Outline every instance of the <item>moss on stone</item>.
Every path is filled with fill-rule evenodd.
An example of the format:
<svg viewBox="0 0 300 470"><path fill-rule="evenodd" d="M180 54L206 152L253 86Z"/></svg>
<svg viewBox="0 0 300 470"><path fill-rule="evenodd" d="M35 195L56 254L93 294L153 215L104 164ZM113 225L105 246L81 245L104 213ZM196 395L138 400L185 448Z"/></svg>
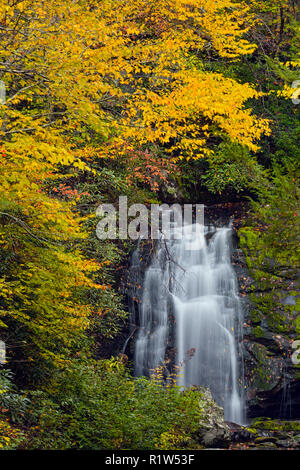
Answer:
<svg viewBox="0 0 300 470"><path fill-rule="evenodd" d="M251 329L251 333L255 336L259 338L259 337L263 337L264 336L264 332L262 328L260 326L256 326Z"/></svg>
<svg viewBox="0 0 300 470"><path fill-rule="evenodd" d="M251 429L254 430L261 430L274 431L289 432L293 431L294 432L299 432L300 430L300 421L288 421L274 420L269 418L263 417L259 417L261 418L256 418L252 424L251 425Z"/></svg>
<svg viewBox="0 0 300 470"><path fill-rule="evenodd" d="M252 376L252 386L257 390L268 390L272 389L277 381L276 376L274 376L274 365L266 347L260 344L254 344L252 351L253 355L255 356L256 362L255 368L253 369Z"/></svg>
<svg viewBox="0 0 300 470"><path fill-rule="evenodd" d="M253 324L256 324L261 323L262 317L262 316L261 312L257 309L252 309L250 312L250 319Z"/></svg>

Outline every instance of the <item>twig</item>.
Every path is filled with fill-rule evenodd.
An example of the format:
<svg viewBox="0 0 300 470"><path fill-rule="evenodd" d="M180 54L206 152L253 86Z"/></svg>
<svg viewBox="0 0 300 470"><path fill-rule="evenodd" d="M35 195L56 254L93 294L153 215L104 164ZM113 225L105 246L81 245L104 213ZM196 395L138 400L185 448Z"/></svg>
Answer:
<svg viewBox="0 0 300 470"><path fill-rule="evenodd" d="M27 233L32 237L40 242L45 243L49 243L62 245L62 243L61 242L53 241L42 238L40 238L31 231L26 223L20 219L8 213L4 212L0 212L0 214L8 217L12 219L17 223L22 226Z"/></svg>

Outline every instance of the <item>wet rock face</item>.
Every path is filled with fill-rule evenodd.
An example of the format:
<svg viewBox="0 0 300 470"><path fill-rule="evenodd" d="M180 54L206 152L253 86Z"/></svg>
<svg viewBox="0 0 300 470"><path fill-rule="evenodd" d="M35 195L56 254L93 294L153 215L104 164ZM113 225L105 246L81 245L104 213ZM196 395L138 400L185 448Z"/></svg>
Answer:
<svg viewBox="0 0 300 470"><path fill-rule="evenodd" d="M295 290L295 272L286 268L279 271L274 260L266 260L265 264L257 264L249 269L249 256L247 260L247 247L244 243L243 250L238 246L233 253L233 262L235 266L238 278L240 294L243 300L245 313L244 326L243 355L245 378L245 387L248 418L259 416L267 416L275 418L300 418L300 390L299 369L293 364L291 357L293 352L292 345L293 341L299 337L296 326L297 312L297 294ZM261 269L260 276L263 282L259 282L249 274Z"/></svg>

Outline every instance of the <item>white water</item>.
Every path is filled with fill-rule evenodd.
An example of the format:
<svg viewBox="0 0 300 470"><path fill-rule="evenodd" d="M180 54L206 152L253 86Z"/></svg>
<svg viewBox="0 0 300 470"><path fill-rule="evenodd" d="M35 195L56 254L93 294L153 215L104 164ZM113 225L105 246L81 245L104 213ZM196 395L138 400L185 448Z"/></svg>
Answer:
<svg viewBox="0 0 300 470"><path fill-rule="evenodd" d="M244 407L242 393L242 373L239 365L243 362L238 360L242 328L242 315L235 273L231 264L231 229L227 227L219 228L205 227L204 233L193 225L184 227L184 237L180 240L160 241L144 276L142 300L139 310L139 330L135 348L135 375L147 375L149 371L164 363L167 345L171 335L175 333L175 343L177 351L176 362L180 369L178 384L184 387L196 385L209 387L215 400L223 407L226 420L242 424L244 420ZM171 316L175 317L175 328L171 328Z"/></svg>

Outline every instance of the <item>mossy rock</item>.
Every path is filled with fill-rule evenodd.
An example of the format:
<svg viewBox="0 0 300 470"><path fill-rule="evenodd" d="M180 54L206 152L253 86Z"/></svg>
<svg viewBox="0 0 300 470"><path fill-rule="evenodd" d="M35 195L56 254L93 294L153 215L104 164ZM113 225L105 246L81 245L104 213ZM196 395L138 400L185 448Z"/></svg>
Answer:
<svg viewBox="0 0 300 470"><path fill-rule="evenodd" d="M263 443L272 443L270 442L276 443L277 439L276 437L268 436L259 436L255 438L255 442L256 444Z"/></svg>
<svg viewBox="0 0 300 470"><path fill-rule="evenodd" d="M250 427L246 427L245 429L251 434L255 437L258 433L258 430L254 428Z"/></svg>
<svg viewBox="0 0 300 470"><path fill-rule="evenodd" d="M262 328L259 326L255 326L257 327L253 327L251 330L252 335L253 335L258 338L262 337L264 336L264 332Z"/></svg>
<svg viewBox="0 0 300 470"><path fill-rule="evenodd" d="M277 245L272 244L266 231L260 231L253 220L253 226L242 227L238 233L241 248L244 254L245 277L249 277L253 279L252 287L246 293L248 297L249 312L246 316L246 323L244 333L246 339L244 349L245 379L250 415L261 414L266 409L275 417L276 404L274 400L280 400L286 381L286 371L288 367L288 378L293 384L300 379L300 366L292 367L289 361L292 351L292 341L300 338L300 298L295 273L294 253L290 253L290 247L286 246L280 253L275 249ZM295 404L299 406L296 398L294 398ZM278 402L278 410L280 407L280 402Z"/></svg>
<svg viewBox="0 0 300 470"><path fill-rule="evenodd" d="M270 354L268 350L264 345L255 343L251 343L248 348L251 348L251 354L253 361L250 379L251 389L254 389L256 392L272 390L278 383L281 372L282 367L282 363L281 359L275 356Z"/></svg>
<svg viewBox="0 0 300 470"><path fill-rule="evenodd" d="M300 421L296 420L297 421L277 420L273 420L269 418L259 418L255 419L251 426L252 429L270 431L289 432L297 432L297 434L300 430Z"/></svg>

